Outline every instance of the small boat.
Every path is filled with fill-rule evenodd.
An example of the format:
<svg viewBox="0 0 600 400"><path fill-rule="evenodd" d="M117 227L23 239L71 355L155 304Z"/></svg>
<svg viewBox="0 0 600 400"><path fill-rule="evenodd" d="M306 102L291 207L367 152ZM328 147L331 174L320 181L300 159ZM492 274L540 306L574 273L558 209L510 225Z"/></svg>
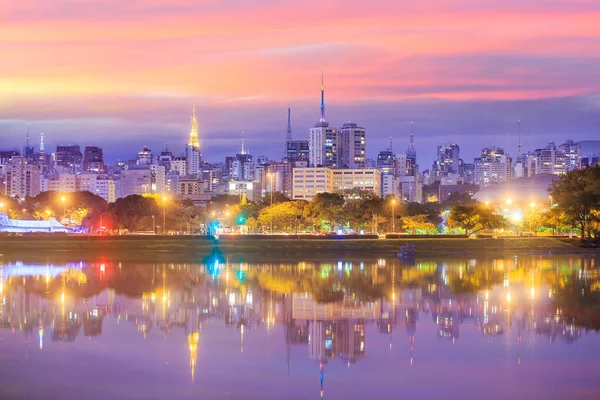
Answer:
<svg viewBox="0 0 600 400"><path fill-rule="evenodd" d="M416 255L416 246L412 243L408 243L406 244L400 247L400 248L398 252L397 251L397 256L401 258L414 258Z"/></svg>

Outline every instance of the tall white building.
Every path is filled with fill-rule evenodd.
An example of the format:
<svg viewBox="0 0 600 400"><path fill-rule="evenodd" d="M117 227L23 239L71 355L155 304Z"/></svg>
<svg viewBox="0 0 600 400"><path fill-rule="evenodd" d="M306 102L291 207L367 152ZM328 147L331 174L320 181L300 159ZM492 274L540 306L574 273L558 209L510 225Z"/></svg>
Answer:
<svg viewBox="0 0 600 400"><path fill-rule="evenodd" d="M202 158L201 154L199 141L198 134L198 124L194 106L191 121L191 128L189 140L187 145L185 149L185 155L187 162L187 174L192 175L198 175L202 169L200 167Z"/></svg>
<svg viewBox="0 0 600 400"><path fill-rule="evenodd" d="M314 127L309 129L309 165L313 167L323 166L324 167L338 167L338 152L339 144L338 131L330 126L328 122L326 122L325 115L324 90L323 80L322 79L321 92L321 113L320 120Z"/></svg>
<svg viewBox="0 0 600 400"><path fill-rule="evenodd" d="M351 168L366 168L366 129L357 125L358 124L349 122L344 124L337 132L338 134L338 166L341 167L347 166Z"/></svg>
<svg viewBox="0 0 600 400"><path fill-rule="evenodd" d="M95 183L95 194L101 197L109 203L115 202L117 197L116 196L116 190L115 181L108 179L98 177Z"/></svg>
<svg viewBox="0 0 600 400"><path fill-rule="evenodd" d="M507 155L505 153L503 149L492 146L492 147L483 149L481 156L474 159L475 169L474 178L475 184L484 187L496 183L507 181L512 179L512 159Z"/></svg>
<svg viewBox="0 0 600 400"><path fill-rule="evenodd" d="M152 193L157 194L163 194L167 193L166 186L166 170L165 166L161 165L155 165L150 165L152 183L151 188Z"/></svg>
<svg viewBox="0 0 600 400"><path fill-rule="evenodd" d="M28 159L21 157L13 157L6 168L6 195L9 197L18 197L19 199L23 199L27 196L34 197L40 193L40 182L41 168L39 165L31 163Z"/></svg>
<svg viewBox="0 0 600 400"><path fill-rule="evenodd" d="M569 171L569 167L568 163L570 162L563 151L557 148L553 142L551 142L544 148L535 150L527 155L527 168L528 176L544 174L559 175L567 173Z"/></svg>

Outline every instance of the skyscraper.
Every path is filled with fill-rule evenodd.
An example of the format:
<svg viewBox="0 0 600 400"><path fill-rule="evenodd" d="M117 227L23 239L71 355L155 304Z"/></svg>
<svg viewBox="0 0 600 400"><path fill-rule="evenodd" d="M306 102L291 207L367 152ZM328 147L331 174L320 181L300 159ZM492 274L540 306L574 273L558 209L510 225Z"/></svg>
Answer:
<svg viewBox="0 0 600 400"><path fill-rule="evenodd" d="M437 160L434 162L432 170L440 177L445 176L449 174L459 174L460 154L459 156L460 149L458 145L454 144L446 143L438 146L437 151Z"/></svg>
<svg viewBox="0 0 600 400"><path fill-rule="evenodd" d="M55 160L56 166L61 167L70 168L74 170L81 168L83 156L80 149L80 145L60 145L56 147Z"/></svg>
<svg viewBox="0 0 600 400"><path fill-rule="evenodd" d="M492 146L493 147L483 149L481 156L474 160L475 167L474 174L474 180L476 184L482 187L492 184L510 180L512 176L512 159L507 155L505 153L503 149Z"/></svg>
<svg viewBox="0 0 600 400"><path fill-rule="evenodd" d="M359 126L355 123L345 123L337 132L339 148L338 151L338 167L347 166L351 168L365 168L366 164L366 129Z"/></svg>
<svg viewBox="0 0 600 400"><path fill-rule="evenodd" d="M40 193L40 176L41 170L40 166L23 157L13 157L7 166L6 173L6 195L9 197L16 197L23 200L26 196L35 197Z"/></svg>
<svg viewBox="0 0 600 400"><path fill-rule="evenodd" d="M338 139L337 130L329 126L325 119L324 86L322 75L321 96L321 113L319 122L315 126L309 130L309 162L311 166L319 166L338 167Z"/></svg>
<svg viewBox="0 0 600 400"><path fill-rule="evenodd" d="M198 135L198 124L194 105L191 120L191 129L188 143L185 149L185 154L187 161L188 171L187 171L189 175L197 175L200 173L201 155L199 140Z"/></svg>

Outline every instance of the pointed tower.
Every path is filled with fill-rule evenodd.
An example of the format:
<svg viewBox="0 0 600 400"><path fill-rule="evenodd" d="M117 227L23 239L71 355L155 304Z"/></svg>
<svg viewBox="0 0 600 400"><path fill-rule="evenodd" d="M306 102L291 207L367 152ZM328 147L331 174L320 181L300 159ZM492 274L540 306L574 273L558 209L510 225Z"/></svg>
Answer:
<svg viewBox="0 0 600 400"><path fill-rule="evenodd" d="M196 114L195 110L195 106L194 105L191 120L191 128L190 135L188 143L188 146L191 146L197 149L199 149L200 145L199 146L198 130L198 126Z"/></svg>
<svg viewBox="0 0 600 400"><path fill-rule="evenodd" d="M321 92L321 111L320 122L326 122L325 115L325 111L324 92L324 75L322 70Z"/></svg>
<svg viewBox="0 0 600 400"><path fill-rule="evenodd" d="M244 132L242 132L241 145L241 153L239 154L245 155L247 153L244 146Z"/></svg>
<svg viewBox="0 0 600 400"><path fill-rule="evenodd" d="M416 150L415 146L414 137L413 122L411 122L410 142L407 151L407 159L411 159L416 165Z"/></svg>
<svg viewBox="0 0 600 400"><path fill-rule="evenodd" d="M40 133L40 148L39 146L40 151L40 155L44 155L45 153L44 135L44 133Z"/></svg>
<svg viewBox="0 0 600 400"><path fill-rule="evenodd" d="M520 120L518 120L518 144L517 155L517 159L520 159L521 153L521 130L520 125L521 127Z"/></svg>
<svg viewBox="0 0 600 400"><path fill-rule="evenodd" d="M292 137L291 120L291 110L288 106L287 126L286 137L286 142L288 142L292 141Z"/></svg>
<svg viewBox="0 0 600 400"><path fill-rule="evenodd" d="M185 154L187 161L187 173L190 175L197 176L200 172L200 165L202 160L201 156L199 140L198 135L198 126L196 114L194 105L191 118L191 129L188 143L185 148Z"/></svg>

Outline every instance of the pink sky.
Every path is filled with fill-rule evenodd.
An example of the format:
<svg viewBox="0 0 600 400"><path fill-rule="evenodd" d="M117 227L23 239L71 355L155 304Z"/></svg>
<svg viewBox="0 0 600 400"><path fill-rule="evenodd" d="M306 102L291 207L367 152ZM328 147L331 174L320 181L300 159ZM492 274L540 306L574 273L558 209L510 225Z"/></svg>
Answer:
<svg viewBox="0 0 600 400"><path fill-rule="evenodd" d="M4 0L0 9L0 119L0 139L14 139L20 145L21 125L28 120L40 130L55 130L56 141L73 138L65 124L74 126L111 121L113 129L119 121L132 130L131 118L151 118L158 109L166 116L152 124L164 124L165 132L177 126L184 130L192 103L205 110L241 110L248 114L257 109L314 108L314 117L295 125L303 133L318 115L318 94L322 69L325 74L328 106L338 107L341 120L356 119L343 109L367 100L377 104L440 98L458 103L495 100L510 101L562 98L586 98L600 93L598 66L600 55L600 7L599 1L491 0L392 1L382 0L279 1L153 0L138 1L40 0ZM236 132L247 126L249 131L263 129L251 119L235 116L226 118L226 125L206 115L201 124L208 137L218 130ZM389 116L389 124L377 129L394 131L400 123ZM65 122L58 128L49 122L59 119ZM165 133L165 141L174 136ZM172 118L165 110L173 110ZM381 137L387 141L387 131Z"/></svg>

